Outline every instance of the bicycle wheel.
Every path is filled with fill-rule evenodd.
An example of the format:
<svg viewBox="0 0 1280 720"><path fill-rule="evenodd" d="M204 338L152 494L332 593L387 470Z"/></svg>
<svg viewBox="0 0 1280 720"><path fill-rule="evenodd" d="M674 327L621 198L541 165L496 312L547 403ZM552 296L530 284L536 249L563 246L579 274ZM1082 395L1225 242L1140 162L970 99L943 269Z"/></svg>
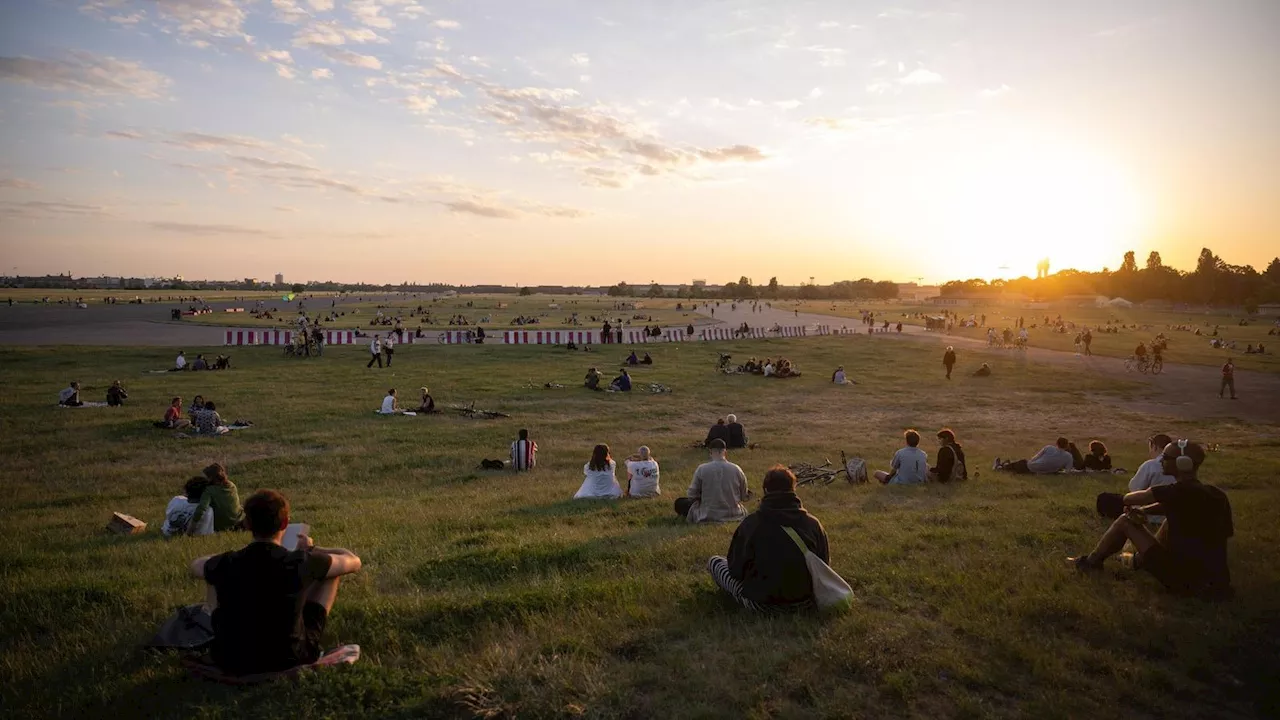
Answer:
<svg viewBox="0 0 1280 720"><path fill-rule="evenodd" d="M1151 370L1151 374L1155 375L1160 373L1163 368L1163 362L1162 358L1156 358L1152 363Z"/></svg>
<svg viewBox="0 0 1280 720"><path fill-rule="evenodd" d="M1124 365L1124 369L1128 372L1134 371L1135 367L1135 362L1133 358L1125 359Z"/></svg>

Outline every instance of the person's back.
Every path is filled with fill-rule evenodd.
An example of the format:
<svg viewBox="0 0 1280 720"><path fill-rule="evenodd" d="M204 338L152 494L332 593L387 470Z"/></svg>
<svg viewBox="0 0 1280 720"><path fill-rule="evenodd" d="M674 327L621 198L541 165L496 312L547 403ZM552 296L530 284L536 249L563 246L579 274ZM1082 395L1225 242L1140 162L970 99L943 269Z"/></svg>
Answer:
<svg viewBox="0 0 1280 720"><path fill-rule="evenodd" d="M728 436L726 442L728 448L733 449L745 448L748 442L747 435L744 426L733 418L726 426Z"/></svg>
<svg viewBox="0 0 1280 720"><path fill-rule="evenodd" d="M1163 473L1161 460L1157 457L1145 461L1141 464L1128 485L1128 491L1133 492L1149 489L1158 486L1176 483L1176 477Z"/></svg>
<svg viewBox="0 0 1280 720"><path fill-rule="evenodd" d="M1071 468L1073 464L1073 458L1069 451L1056 445L1047 445L1033 458L1029 460L1027 464L1032 473L1043 474L1050 474Z"/></svg>
<svg viewBox="0 0 1280 720"><path fill-rule="evenodd" d="M646 459L629 459L626 463L628 478L628 493L633 497L654 497L661 494L660 485L660 468L658 462L651 458Z"/></svg>
<svg viewBox="0 0 1280 720"><path fill-rule="evenodd" d="M525 471L533 469L536 465L537 444L529 439L526 431L521 431L517 440L511 445L511 469L515 471Z"/></svg>
<svg viewBox="0 0 1280 720"><path fill-rule="evenodd" d="M384 397L380 410L380 413L385 414L393 414L396 410L396 398L394 394L389 394Z"/></svg>
<svg viewBox="0 0 1280 720"><path fill-rule="evenodd" d="M686 515L688 522L718 522L738 520L747 515L741 501L747 496L746 478L741 467L721 457L702 464L695 470L693 482L687 494L692 502Z"/></svg>
<svg viewBox="0 0 1280 720"><path fill-rule="evenodd" d="M610 498L616 498L622 496L622 490L615 477L616 463L613 459L609 459L603 469L593 469L590 462L584 465L584 481L575 495L573 499Z"/></svg>
<svg viewBox="0 0 1280 720"><path fill-rule="evenodd" d="M780 606L799 605L813 600L812 579L804 556L783 528L792 528L810 551L827 562L829 558L828 538L820 521L804 509L796 492L766 491L761 501L759 509L746 517L735 532L727 557L730 573L742 583L742 596L761 605Z"/></svg>
<svg viewBox="0 0 1280 720"><path fill-rule="evenodd" d="M724 442L727 448L729 440L729 431L723 420L719 420L717 423L709 428L707 436L704 441L704 447L709 447L714 440L719 440Z"/></svg>
<svg viewBox="0 0 1280 720"><path fill-rule="evenodd" d="M1226 494L1217 487L1197 482L1180 481L1172 484L1153 487L1152 493L1166 516L1166 547L1177 557L1179 564L1175 591L1212 596L1222 596L1230 592L1230 577L1226 551L1226 542L1234 533L1231 509Z"/></svg>
<svg viewBox="0 0 1280 720"><path fill-rule="evenodd" d="M896 472L888 484L917 484L926 482L929 464L927 454L923 449L913 446L904 446L897 450L892 459L891 466Z"/></svg>

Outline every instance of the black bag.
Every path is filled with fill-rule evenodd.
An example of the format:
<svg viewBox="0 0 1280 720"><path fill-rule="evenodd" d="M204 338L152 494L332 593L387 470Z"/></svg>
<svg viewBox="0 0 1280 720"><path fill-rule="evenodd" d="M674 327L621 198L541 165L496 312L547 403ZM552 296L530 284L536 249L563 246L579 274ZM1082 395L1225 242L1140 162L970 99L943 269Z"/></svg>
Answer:
<svg viewBox="0 0 1280 720"><path fill-rule="evenodd" d="M165 621L157 632L145 646L154 649L201 650L211 644L214 638L211 616L205 612L204 604L195 604L177 608L175 614Z"/></svg>
<svg viewBox="0 0 1280 720"><path fill-rule="evenodd" d="M1097 511L1101 516L1113 519L1119 518L1124 513L1123 496L1117 493L1104 493L1099 494L1096 499L1096 507Z"/></svg>
<svg viewBox="0 0 1280 720"><path fill-rule="evenodd" d="M481 469L492 470L501 470L505 468L505 463L501 460L496 460L482 459L480 465Z"/></svg>

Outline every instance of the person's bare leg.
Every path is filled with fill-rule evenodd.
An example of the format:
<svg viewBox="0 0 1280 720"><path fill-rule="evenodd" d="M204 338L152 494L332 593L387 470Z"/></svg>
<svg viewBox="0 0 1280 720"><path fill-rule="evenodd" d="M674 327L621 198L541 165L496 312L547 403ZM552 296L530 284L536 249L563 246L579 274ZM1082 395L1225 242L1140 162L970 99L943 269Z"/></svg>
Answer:
<svg viewBox="0 0 1280 720"><path fill-rule="evenodd" d="M340 577L336 577L323 580L312 585L308 590L306 594L306 601L316 603L324 607L327 614L331 611L336 599L340 583Z"/></svg>
<svg viewBox="0 0 1280 720"><path fill-rule="evenodd" d="M1123 549L1126 540L1131 541L1140 553L1145 552L1157 543L1156 539L1147 528L1136 524L1123 515L1116 519L1104 534L1088 557L1089 563L1096 565L1101 565L1105 559L1119 552Z"/></svg>

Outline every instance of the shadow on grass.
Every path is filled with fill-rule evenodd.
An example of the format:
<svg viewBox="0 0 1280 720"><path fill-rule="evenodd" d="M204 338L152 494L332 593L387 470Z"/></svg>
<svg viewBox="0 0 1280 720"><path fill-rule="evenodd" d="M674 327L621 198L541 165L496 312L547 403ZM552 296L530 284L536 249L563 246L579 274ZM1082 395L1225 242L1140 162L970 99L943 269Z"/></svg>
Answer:
<svg viewBox="0 0 1280 720"><path fill-rule="evenodd" d="M558 517L581 516L593 514L617 508L621 501L599 500L580 500L571 499L543 505L521 507L508 511L508 515L527 517Z"/></svg>
<svg viewBox="0 0 1280 720"><path fill-rule="evenodd" d="M445 558L426 562L418 566L410 575L414 582L426 588L432 588L450 584L474 585L508 583L532 576L547 574L581 575L590 573L605 563L616 561L618 554L616 549L605 548L600 540L581 545L560 547L533 546L489 548L475 550Z"/></svg>

